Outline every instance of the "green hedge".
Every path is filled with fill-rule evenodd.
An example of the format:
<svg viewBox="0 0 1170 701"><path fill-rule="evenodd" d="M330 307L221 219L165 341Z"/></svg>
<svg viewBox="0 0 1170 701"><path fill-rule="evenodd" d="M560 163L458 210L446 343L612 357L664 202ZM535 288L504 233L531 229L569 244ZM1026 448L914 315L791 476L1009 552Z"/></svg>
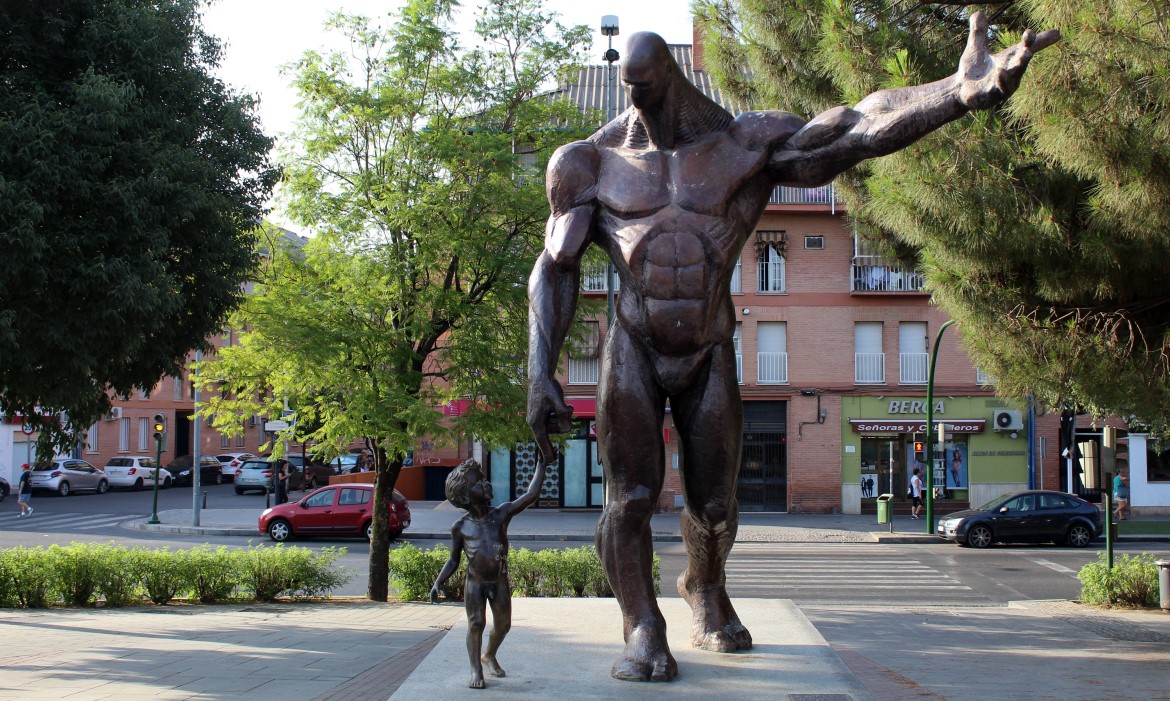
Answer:
<svg viewBox="0 0 1170 701"><path fill-rule="evenodd" d="M184 550L129 548L112 544L73 544L66 546L0 548L0 607L46 608L54 605L119 607L152 603L162 605L186 597L206 604L230 601L271 601L280 596L306 598L322 596L349 581L351 574L333 565L346 549L325 548L318 554L304 547L266 546L233 550L204 545Z"/></svg>
<svg viewBox="0 0 1170 701"><path fill-rule="evenodd" d="M613 594L594 546L576 548L533 551L523 548L512 550L509 555L509 575L514 596L567 597L597 596L610 598ZM438 545L426 551L406 542L390 552L390 583L401 601L425 600L450 552L446 545ZM467 560L463 557L457 572L443 586L444 597L449 600L462 600ZM656 593L660 593L660 557L655 553L652 572Z"/></svg>
<svg viewBox="0 0 1170 701"><path fill-rule="evenodd" d="M1123 555L1115 559L1112 571L1108 566L1106 553L1100 553L1098 562L1085 564L1077 575L1082 584L1081 595L1082 603L1101 606L1139 608L1159 606L1158 572L1155 557L1146 552L1135 556Z"/></svg>

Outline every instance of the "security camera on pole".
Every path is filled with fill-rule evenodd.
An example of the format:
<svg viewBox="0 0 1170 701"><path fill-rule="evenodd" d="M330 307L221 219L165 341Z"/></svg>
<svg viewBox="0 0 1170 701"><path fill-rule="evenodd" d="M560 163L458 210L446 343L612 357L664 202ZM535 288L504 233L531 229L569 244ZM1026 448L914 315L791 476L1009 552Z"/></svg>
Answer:
<svg viewBox="0 0 1170 701"><path fill-rule="evenodd" d="M147 523L152 524L160 524L157 512L157 507L159 484L159 471L161 463L161 454L166 438L166 417L160 413L156 413L153 417L153 434L156 444L156 459L154 467L154 490L152 514ZM192 470L199 470L199 465L195 464Z"/></svg>

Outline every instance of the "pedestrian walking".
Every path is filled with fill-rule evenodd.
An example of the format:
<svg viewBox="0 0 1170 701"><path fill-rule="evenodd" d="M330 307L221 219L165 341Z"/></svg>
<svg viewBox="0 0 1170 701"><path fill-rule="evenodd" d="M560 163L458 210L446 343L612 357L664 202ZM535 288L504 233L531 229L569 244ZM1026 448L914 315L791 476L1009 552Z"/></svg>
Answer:
<svg viewBox="0 0 1170 701"><path fill-rule="evenodd" d="M912 510L911 519L919 519L919 514L922 507L922 498L924 486L922 481L920 468L914 467L911 483Z"/></svg>
<svg viewBox="0 0 1170 701"><path fill-rule="evenodd" d="M275 488L275 493L274 504L282 504L288 501L289 462L283 459L276 460L276 468L273 476Z"/></svg>
<svg viewBox="0 0 1170 701"><path fill-rule="evenodd" d="M17 518L23 518L31 516L34 510L30 503L32 491L31 482L31 469L28 463L22 465L23 470L18 483L18 501L21 511Z"/></svg>
<svg viewBox="0 0 1170 701"><path fill-rule="evenodd" d="M1126 513L1130 496L1129 489L1124 471L1119 469L1113 481L1112 493L1114 506L1114 515L1117 521L1126 520Z"/></svg>

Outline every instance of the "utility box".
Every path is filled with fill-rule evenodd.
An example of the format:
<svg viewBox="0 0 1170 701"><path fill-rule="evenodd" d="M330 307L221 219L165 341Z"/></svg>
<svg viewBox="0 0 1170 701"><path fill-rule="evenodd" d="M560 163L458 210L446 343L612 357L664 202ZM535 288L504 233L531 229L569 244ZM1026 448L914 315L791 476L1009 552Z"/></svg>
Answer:
<svg viewBox="0 0 1170 701"><path fill-rule="evenodd" d="M883 494L878 497L876 502L877 508L877 520L878 524L889 524L891 521L891 513L893 494Z"/></svg>

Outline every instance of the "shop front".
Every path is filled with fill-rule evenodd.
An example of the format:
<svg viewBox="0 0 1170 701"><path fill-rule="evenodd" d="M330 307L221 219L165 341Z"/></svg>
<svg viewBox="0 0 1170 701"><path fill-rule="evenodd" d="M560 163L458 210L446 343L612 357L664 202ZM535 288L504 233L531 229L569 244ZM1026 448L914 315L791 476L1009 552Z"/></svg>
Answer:
<svg viewBox="0 0 1170 701"><path fill-rule="evenodd" d="M1017 488L1026 488L1028 457L1026 434L1022 429L1000 430L994 421L996 412L1003 412L1003 402L985 397L948 397L936 400L933 411L934 433L928 431L926 401L921 397L845 397L842 402L842 510L847 513L871 513L876 511L876 499L883 494L892 494L895 502L910 501L910 480L916 467L927 483L927 443L932 440L933 466L930 476L936 505L945 511L959 510Z"/></svg>

